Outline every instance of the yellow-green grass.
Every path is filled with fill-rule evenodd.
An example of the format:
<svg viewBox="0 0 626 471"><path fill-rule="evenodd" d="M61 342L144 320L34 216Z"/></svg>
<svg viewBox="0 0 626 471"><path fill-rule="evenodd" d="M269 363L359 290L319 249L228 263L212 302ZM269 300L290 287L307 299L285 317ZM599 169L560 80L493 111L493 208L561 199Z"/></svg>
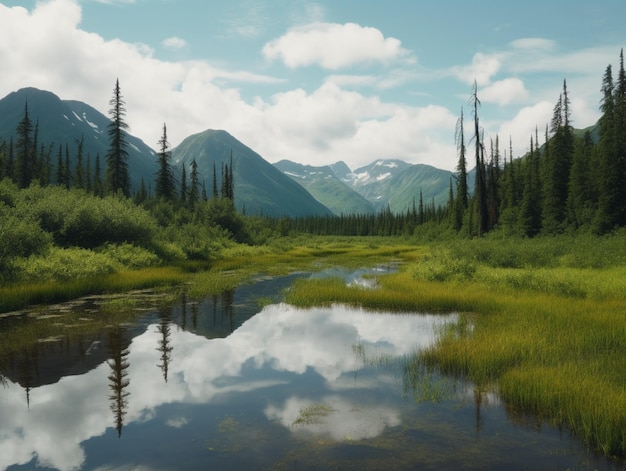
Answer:
<svg viewBox="0 0 626 471"><path fill-rule="evenodd" d="M154 288L160 286L177 284L190 277L178 267L150 267L145 269L122 271L115 273L88 278L84 278L68 281L48 281L32 283L15 283L0 287L0 313L19 309L29 306L43 304L51 304L71 300L85 295L128 291L136 289Z"/></svg>

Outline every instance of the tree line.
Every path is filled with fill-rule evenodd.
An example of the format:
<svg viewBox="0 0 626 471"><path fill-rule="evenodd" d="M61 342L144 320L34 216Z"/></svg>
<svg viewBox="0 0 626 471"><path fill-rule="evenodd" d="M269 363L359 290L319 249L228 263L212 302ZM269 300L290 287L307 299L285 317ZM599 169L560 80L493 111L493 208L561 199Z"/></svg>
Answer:
<svg viewBox="0 0 626 471"><path fill-rule="evenodd" d="M597 234L604 234L626 225L626 75L622 50L619 57L619 69L615 80L611 64L607 66L602 81L601 117L596 128L578 132L573 128L571 118L571 102L565 79L551 119L540 136L538 127L529 138L529 153L514 160L511 139L507 150L502 150L498 135L486 144L479 117L480 101L475 82L469 102L472 115L470 140L465 137L466 124L463 108L458 119L455 133L458 161L454 178L450 183L448 203L439 207L423 202L419 191L419 207L415 205L404 213L393 214L387 209L376 215L309 216L281 222L283 228L320 234L351 235L403 235L425 230L419 226L428 225L430 230L475 237L497 229L508 235L528 237L540 235L554 235L570 231L585 231ZM475 184L473 190L468 183L468 160L473 157Z"/></svg>
<svg viewBox="0 0 626 471"><path fill-rule="evenodd" d="M119 80L116 80L110 104L107 132L109 143L103 176L100 154L96 155L93 163L90 155L84 155L84 138L76 139L73 163L69 143L56 145L39 142L39 120L33 121L29 113L27 100L24 107L24 115L16 127L15 138L11 137L9 141L0 140L0 179L7 178L23 189L34 183L44 186L51 185L80 189L97 196L102 196L120 193L126 197L132 197L140 204L150 199L163 200L192 207L199 201L207 201L209 197L204 180L201 181L196 160L191 161L189 178L184 163L178 178L171 162L171 149L167 137L167 128L164 123L162 136L158 143L158 168L154 180L154 193L150 181L147 185L143 178L137 189L132 192L128 163L129 159L125 102L121 93ZM213 197L222 197L232 202L234 198L232 153L230 162L221 166L221 185L219 189L215 165L213 171Z"/></svg>

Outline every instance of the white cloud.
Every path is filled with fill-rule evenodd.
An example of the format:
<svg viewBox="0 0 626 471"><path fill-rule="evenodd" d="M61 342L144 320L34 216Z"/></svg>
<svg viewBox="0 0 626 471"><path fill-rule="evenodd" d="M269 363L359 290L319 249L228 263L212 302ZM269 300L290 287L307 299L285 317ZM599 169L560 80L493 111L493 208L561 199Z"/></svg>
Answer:
<svg viewBox="0 0 626 471"><path fill-rule="evenodd" d="M163 40L161 44L165 47L169 49L173 49L176 50L181 49L187 46L187 42L183 39L179 37L175 36L167 38Z"/></svg>
<svg viewBox="0 0 626 471"><path fill-rule="evenodd" d="M490 83L492 77L500 71L502 64L502 53L494 54L476 53L473 57L471 65L457 67L453 68L453 72L460 81L471 84L475 81L479 87L480 86Z"/></svg>
<svg viewBox="0 0 626 471"><path fill-rule="evenodd" d="M550 51L555 49L556 45L554 41L549 39L541 38L522 38L511 42L511 46L516 49L525 50L541 50Z"/></svg>
<svg viewBox="0 0 626 471"><path fill-rule="evenodd" d="M408 51L402 48L400 40L393 38L385 38L377 28L365 27L352 23L341 24L317 22L291 29L284 35L267 43L263 48L262 52L268 60L282 60L285 65L291 68L314 65L318 65L326 69L335 70L361 63L380 62L387 62L409 57Z"/></svg>
<svg viewBox="0 0 626 471"><path fill-rule="evenodd" d="M528 99L529 93L524 84L523 81L518 78L508 78L503 80L495 82L487 86L480 90L480 98L483 103L496 103L500 105L507 105L513 103L517 103L524 102Z"/></svg>
<svg viewBox="0 0 626 471"><path fill-rule="evenodd" d="M543 143L545 132L545 126L549 123L553 113L554 103L547 101L542 101L534 105L522 108L511 120L503 122L500 126L498 132L501 145L506 142L507 150L510 137L513 145L513 151L514 157L518 157L529 151L531 137L535 140L536 131L539 137L540 145Z"/></svg>

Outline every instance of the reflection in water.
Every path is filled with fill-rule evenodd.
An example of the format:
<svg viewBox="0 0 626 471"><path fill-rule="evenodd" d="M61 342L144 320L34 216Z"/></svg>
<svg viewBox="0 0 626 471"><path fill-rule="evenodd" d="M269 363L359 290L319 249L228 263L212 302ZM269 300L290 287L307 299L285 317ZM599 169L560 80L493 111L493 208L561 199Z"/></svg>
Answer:
<svg viewBox="0 0 626 471"><path fill-rule="evenodd" d="M256 299L246 288L200 302L187 302L146 313L143 326L117 326L96 339L85 340L77 355L82 370L44 382L33 382L38 368L33 356L22 355L7 372L5 389L0 388L0 470L32 469L38 466L62 470L93 469L323 469L327 468L374 469L488 469L561 468L594 469L600 463L551 432L510 426L506 412L493 395L439 374L415 361L415 352L432 344L436 333L458 316L375 313L338 306L303 311L286 304L271 304L258 312ZM23 391L34 389L29 410L24 406ZM24 372L16 375L18 362ZM98 354L100 361L89 363ZM108 387L110 395L101 394Z"/></svg>
<svg viewBox="0 0 626 471"><path fill-rule="evenodd" d="M160 362L157 366L162 370L164 380L167 384L168 376L169 364L171 360L171 354L173 350L170 338L171 334L172 310L171 308L163 308L160 313L160 321L157 328L160 335L159 344L157 349L160 353ZM186 322L186 310L183 310L183 314L182 318L183 322L183 327Z"/></svg>
<svg viewBox="0 0 626 471"><path fill-rule="evenodd" d="M110 407L114 414L115 421L118 437L121 437L124 418L127 412L129 391L127 391L130 382L128 378L129 374L128 371L130 364L128 357L130 353L129 349L124 347L124 330L120 325L110 330L108 347L111 358L108 362L111 372L108 377L111 394L109 397L111 403Z"/></svg>

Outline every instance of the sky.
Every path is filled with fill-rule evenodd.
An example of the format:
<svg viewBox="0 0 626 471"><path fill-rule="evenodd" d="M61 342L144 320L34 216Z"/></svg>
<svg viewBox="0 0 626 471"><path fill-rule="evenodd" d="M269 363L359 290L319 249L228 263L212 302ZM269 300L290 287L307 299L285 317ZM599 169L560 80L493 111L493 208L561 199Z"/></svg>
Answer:
<svg viewBox="0 0 626 471"><path fill-rule="evenodd" d="M620 51L626 44L626 1L528 0L517 2L492 1L350 0L0 0L0 97L29 86L51 91L63 99L84 101L107 115L115 83L119 79L130 132L155 149L166 123L169 142L173 148L185 138L208 129L224 129L272 163L284 159L316 166L345 161L352 170L381 158L396 159L454 170L458 161L455 137L457 119L464 112L467 142L470 138L473 116L469 101L475 81L480 102L479 119L487 145L498 137L502 153L512 144L514 158L527 151L536 129L542 137L566 80L574 128L592 126L599 117L601 80L608 65L618 68Z"/></svg>

